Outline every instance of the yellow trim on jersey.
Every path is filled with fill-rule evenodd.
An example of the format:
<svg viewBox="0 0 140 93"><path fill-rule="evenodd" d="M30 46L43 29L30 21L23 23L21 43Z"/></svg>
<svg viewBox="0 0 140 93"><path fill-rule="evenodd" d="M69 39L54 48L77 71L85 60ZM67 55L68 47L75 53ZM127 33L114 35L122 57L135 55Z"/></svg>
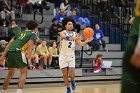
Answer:
<svg viewBox="0 0 140 93"><path fill-rule="evenodd" d="M137 0L136 5L136 16L140 16L140 0Z"/></svg>
<svg viewBox="0 0 140 93"><path fill-rule="evenodd" d="M28 45L27 47L28 42L22 47L21 51L22 49L22 52L26 52Z"/></svg>

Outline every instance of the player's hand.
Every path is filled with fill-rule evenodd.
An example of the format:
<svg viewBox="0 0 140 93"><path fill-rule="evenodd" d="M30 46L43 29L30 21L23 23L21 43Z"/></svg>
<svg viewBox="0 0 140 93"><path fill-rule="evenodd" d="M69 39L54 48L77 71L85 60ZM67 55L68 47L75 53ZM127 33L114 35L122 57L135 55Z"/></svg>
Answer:
<svg viewBox="0 0 140 93"><path fill-rule="evenodd" d="M76 37L75 36L75 40L81 40L83 38L80 36Z"/></svg>
<svg viewBox="0 0 140 93"><path fill-rule="evenodd" d="M1 56L0 59L0 64L2 64L6 58L7 57Z"/></svg>
<svg viewBox="0 0 140 93"><path fill-rule="evenodd" d="M131 64L136 68L140 68L140 47L136 47L134 52L131 58Z"/></svg>
<svg viewBox="0 0 140 93"><path fill-rule="evenodd" d="M93 37L89 38L87 38L86 41L87 43L92 41L93 39Z"/></svg>
<svg viewBox="0 0 140 93"><path fill-rule="evenodd" d="M82 37L70 37L69 41L70 40L73 41L82 39Z"/></svg>
<svg viewBox="0 0 140 93"><path fill-rule="evenodd" d="M29 69L33 69L33 66L31 62L28 62L28 67Z"/></svg>

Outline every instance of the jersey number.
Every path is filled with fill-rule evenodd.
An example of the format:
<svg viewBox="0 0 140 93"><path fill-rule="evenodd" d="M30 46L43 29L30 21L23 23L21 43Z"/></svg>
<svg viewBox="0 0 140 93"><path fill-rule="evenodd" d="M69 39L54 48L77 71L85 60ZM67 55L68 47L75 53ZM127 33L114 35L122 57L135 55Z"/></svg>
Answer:
<svg viewBox="0 0 140 93"><path fill-rule="evenodd" d="M69 42L68 44L68 48L71 48L72 42Z"/></svg>
<svg viewBox="0 0 140 93"><path fill-rule="evenodd" d="M22 33L18 39L22 40L25 36L26 34L27 33Z"/></svg>

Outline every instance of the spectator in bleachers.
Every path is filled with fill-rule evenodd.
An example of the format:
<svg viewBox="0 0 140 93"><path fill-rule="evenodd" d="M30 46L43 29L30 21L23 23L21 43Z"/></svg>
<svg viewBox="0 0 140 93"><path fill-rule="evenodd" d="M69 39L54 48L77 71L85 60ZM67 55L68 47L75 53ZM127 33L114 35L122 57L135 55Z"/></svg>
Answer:
<svg viewBox="0 0 140 93"><path fill-rule="evenodd" d="M42 4L44 9L49 10L50 9L50 5L49 7L47 1L49 0L42 0Z"/></svg>
<svg viewBox="0 0 140 93"><path fill-rule="evenodd" d="M58 20L55 18L53 18L52 21L52 25L50 27L50 39L52 40L56 40L57 42L57 39L59 32L63 31L62 30L62 29L61 25L58 24Z"/></svg>
<svg viewBox="0 0 140 93"><path fill-rule="evenodd" d="M3 0L2 8L0 12L1 15L1 19L5 19L4 20L11 18L11 19L15 19L15 12L11 10L11 9L10 5L9 5L7 0ZM4 23L4 26L6 26L6 20Z"/></svg>
<svg viewBox="0 0 140 93"><path fill-rule="evenodd" d="M32 9L39 9L39 12L42 16L43 14L43 7L42 0L28 0L27 4L28 12L28 13L32 13Z"/></svg>
<svg viewBox="0 0 140 93"><path fill-rule="evenodd" d="M67 1L69 0L63 0L64 1L60 4L60 8L62 11L63 9L65 13L70 7L71 7L69 2Z"/></svg>
<svg viewBox="0 0 140 93"><path fill-rule="evenodd" d="M62 20L63 20L65 16L64 15L64 10L62 9L60 9L60 13L58 13L55 17L58 21L59 24L62 25Z"/></svg>
<svg viewBox="0 0 140 93"><path fill-rule="evenodd" d="M2 52L3 53L7 43L9 43L4 40L1 40L0 43L0 56L2 56ZM2 65L0 65L0 70L6 70L8 68L5 67L5 63L4 61Z"/></svg>
<svg viewBox="0 0 140 93"><path fill-rule="evenodd" d="M6 27L3 26L3 21L5 20L0 20L0 40L7 40L7 36L6 35L7 31Z"/></svg>
<svg viewBox="0 0 140 93"><path fill-rule="evenodd" d="M11 39L12 38L17 35L17 34L21 32L21 29L17 24L16 20L12 20L11 23L11 25L8 29L8 37L10 41Z"/></svg>
<svg viewBox="0 0 140 93"><path fill-rule="evenodd" d="M71 6L70 8L69 6L66 12L65 10L65 16L68 17L72 16Z"/></svg>
<svg viewBox="0 0 140 93"><path fill-rule="evenodd" d="M73 9L72 13L72 17L75 21L76 23L75 28L77 31L77 33L79 33L81 28L79 21L78 13L78 9L76 8L74 9Z"/></svg>
<svg viewBox="0 0 140 93"><path fill-rule="evenodd" d="M101 71L102 58L102 54L98 54L95 59L94 72L95 73L97 73Z"/></svg>
<svg viewBox="0 0 140 93"><path fill-rule="evenodd" d="M22 16L23 13L27 13L26 5L27 5L28 0L17 0L16 5L17 8L20 9L19 14L17 15Z"/></svg>
<svg viewBox="0 0 140 93"><path fill-rule="evenodd" d="M57 50L58 52L57 47L56 41L53 41L50 46L49 50L52 55L52 65L51 63L52 67L54 67L58 66L58 55Z"/></svg>
<svg viewBox="0 0 140 93"><path fill-rule="evenodd" d="M105 49L106 47L106 43L105 43L103 31L101 30L99 25L97 23L95 26L94 34L93 38L94 36L93 42L95 43L96 49L97 50L99 50L100 46L101 44L103 48L103 50L107 50Z"/></svg>
<svg viewBox="0 0 140 93"><path fill-rule="evenodd" d="M35 44L33 50L32 48L32 52L31 59L34 64L35 62L35 68L39 70L40 70L44 69L40 66L39 65L39 57L37 52L36 51L36 46Z"/></svg>
<svg viewBox="0 0 140 93"><path fill-rule="evenodd" d="M47 43L46 39L44 39L41 43L41 44L37 46L36 50L38 54L40 59L43 63L43 68L46 69L46 66L49 68L51 64L52 60L52 56L49 51L46 45Z"/></svg>

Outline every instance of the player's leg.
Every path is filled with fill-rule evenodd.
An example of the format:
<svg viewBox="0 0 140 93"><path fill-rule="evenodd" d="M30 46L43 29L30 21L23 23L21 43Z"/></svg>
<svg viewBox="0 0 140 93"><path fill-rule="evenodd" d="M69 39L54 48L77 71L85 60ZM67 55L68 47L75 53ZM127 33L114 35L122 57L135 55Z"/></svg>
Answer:
<svg viewBox="0 0 140 93"><path fill-rule="evenodd" d="M75 57L74 54L71 58L71 59L69 63L69 68L68 72L71 79L71 84L72 90L75 90L76 88L76 84L74 79L75 77Z"/></svg>
<svg viewBox="0 0 140 93"><path fill-rule="evenodd" d="M67 66L68 68L67 56L63 55L60 55L59 58L59 66L62 71L63 75L63 79L65 84L67 88L67 93L71 93L71 90L69 85L68 74L68 70Z"/></svg>
<svg viewBox="0 0 140 93"><path fill-rule="evenodd" d="M22 68L18 69L20 70L20 77L18 83L18 88L16 93L22 93L22 90L25 84L25 82L27 74L27 67Z"/></svg>
<svg viewBox="0 0 140 93"><path fill-rule="evenodd" d="M67 93L71 93L71 90L69 85L68 74L68 68L63 68L62 71L63 75L63 79L65 84L67 88Z"/></svg>
<svg viewBox="0 0 140 93"><path fill-rule="evenodd" d="M11 79L13 76L15 72L16 68L16 64L14 60L14 56L15 58L14 54L16 53L12 52L9 52L7 58L8 58L7 62L8 60L8 64L7 65L9 69L8 68L9 71L7 76L4 81L3 86L3 88L2 93L5 93L6 88L7 89Z"/></svg>
<svg viewBox="0 0 140 93"><path fill-rule="evenodd" d="M9 70L8 74L3 83L3 90L2 89L3 93L6 93L4 91L6 91L10 82L11 78L14 76L15 72L15 69L17 68L9 68Z"/></svg>

